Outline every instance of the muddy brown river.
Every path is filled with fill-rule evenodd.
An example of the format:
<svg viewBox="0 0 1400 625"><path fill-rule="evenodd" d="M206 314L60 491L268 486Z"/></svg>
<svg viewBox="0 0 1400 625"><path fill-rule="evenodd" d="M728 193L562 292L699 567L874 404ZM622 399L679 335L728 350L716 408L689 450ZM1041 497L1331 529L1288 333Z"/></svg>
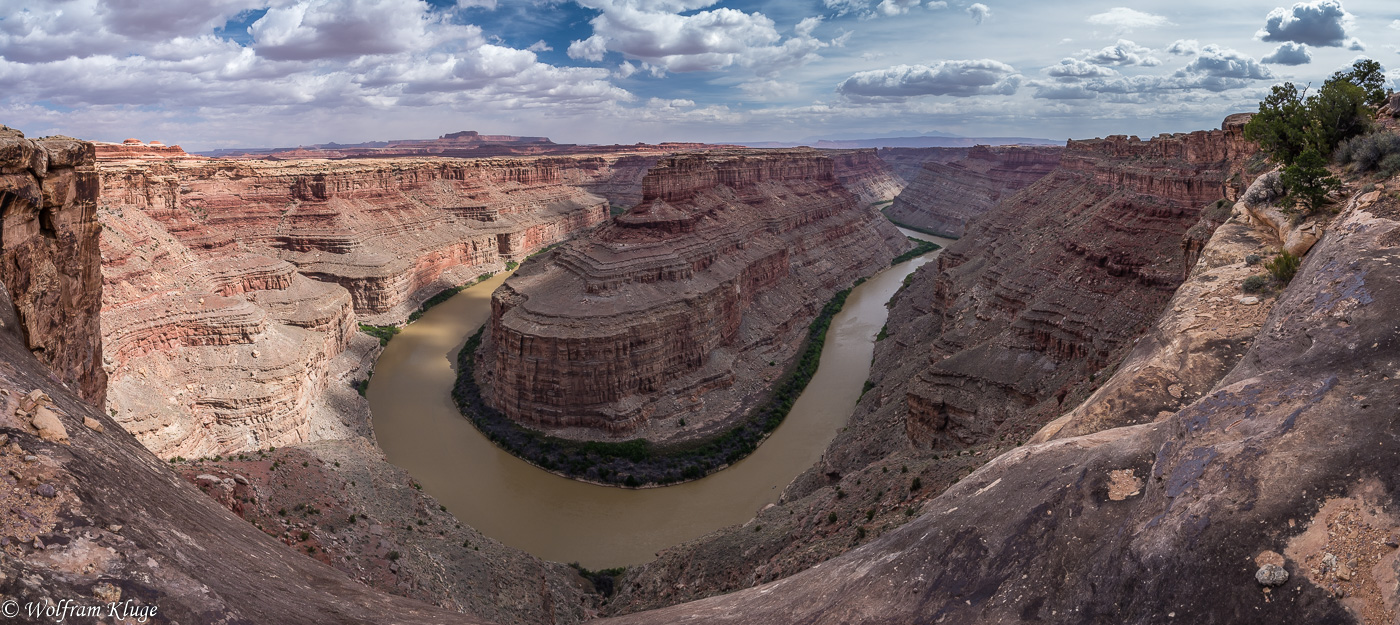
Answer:
<svg viewBox="0 0 1400 625"><path fill-rule="evenodd" d="M457 350L490 316L490 295L507 276L501 275L474 286L429 311L392 340L381 355L367 392L378 440L389 461L405 469L460 520L495 539L548 560L579 563L592 569L638 564L654 559L656 552L726 526L746 522L763 506L776 501L785 485L815 462L851 413L869 374L874 339L887 317L886 303L899 288L904 277L936 255L937 251L884 270L854 290L828 332L819 369L783 424L750 456L728 468L699 480L669 487L632 490L583 483L551 474L498 449L459 414L449 394L454 382ZM950 240L904 231L908 235L948 245Z"/></svg>

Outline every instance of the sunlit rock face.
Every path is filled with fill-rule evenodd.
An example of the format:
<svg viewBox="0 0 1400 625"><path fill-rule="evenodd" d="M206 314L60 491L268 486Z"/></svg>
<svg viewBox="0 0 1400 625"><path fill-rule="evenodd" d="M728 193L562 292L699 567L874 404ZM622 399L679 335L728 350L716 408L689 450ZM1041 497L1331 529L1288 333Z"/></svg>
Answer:
<svg viewBox="0 0 1400 625"><path fill-rule="evenodd" d="M358 161L243 161L176 159L116 159L100 163L104 300L102 318L105 364L113 382L107 396L119 421L162 457L201 457L346 435L326 396L351 387L345 353L356 333L356 322L396 323L434 293L505 266L607 220L607 201L582 187L610 175L609 160L582 156L496 159L378 159Z"/></svg>

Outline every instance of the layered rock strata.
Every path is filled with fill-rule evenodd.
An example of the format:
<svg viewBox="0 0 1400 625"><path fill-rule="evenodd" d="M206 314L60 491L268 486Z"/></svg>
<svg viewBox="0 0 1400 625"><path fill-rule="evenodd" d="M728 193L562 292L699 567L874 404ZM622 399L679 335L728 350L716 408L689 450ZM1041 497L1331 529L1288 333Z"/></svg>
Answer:
<svg viewBox="0 0 1400 625"><path fill-rule="evenodd" d="M897 222L953 237L962 237L969 221L987 212L1001 200L1030 185L1055 169L1059 164L1062 149L1053 147L999 147L977 146L968 150L966 158L943 162L932 160L923 163L919 172L885 212Z"/></svg>
<svg viewBox="0 0 1400 625"><path fill-rule="evenodd" d="M1163 136L1147 141L1122 136L1068 143L1058 169L1005 201L971 227L965 238L940 256L937 300L942 330L927 352L927 366L907 385L907 436L918 445L960 447L1004 435L1025 435L1060 411L1085 377L1113 364L1158 315L1183 279L1182 240L1210 202L1241 192L1244 160L1256 151L1243 137L1240 125L1229 129Z"/></svg>
<svg viewBox="0 0 1400 625"><path fill-rule="evenodd" d="M361 434L323 406L352 382L334 364L350 342L357 321L395 323L435 292L495 270L607 219L607 202L579 186L613 173L603 162L587 159L417 160L289 163L205 161L112 162L101 164L102 188L105 365L113 383L108 397L119 421L162 457L199 457Z"/></svg>
<svg viewBox="0 0 1400 625"><path fill-rule="evenodd" d="M8 290L18 313L19 326L28 347L66 383L72 386L84 399L100 406L106 394L107 376L100 365L102 352L99 325L102 273L97 249L100 229L96 215L98 181L92 144L65 137L25 138L21 132L0 125L0 282Z"/></svg>
<svg viewBox="0 0 1400 625"><path fill-rule="evenodd" d="M927 148L880 148L877 153L880 159L890 168L892 172L907 184L913 181L922 170L923 164L927 162L940 162L944 163L964 159L970 151L971 147L931 147Z"/></svg>
<svg viewBox="0 0 1400 625"><path fill-rule="evenodd" d="M865 204L872 204L893 200L905 187L904 181L894 174L887 164L878 157L876 149L864 149L862 150L840 150L826 151L833 161L834 172L838 182Z"/></svg>
<svg viewBox="0 0 1400 625"><path fill-rule="evenodd" d="M794 352L807 322L834 292L879 269L909 245L898 232L837 182L833 160L811 149L681 155L665 159L646 176L642 202L589 236L561 247L544 261L525 265L494 294L489 338L477 371L493 405L513 419L575 437L641 435L656 439L712 433L739 415L746 399L762 392L778 372L770 363L785 362Z"/></svg>

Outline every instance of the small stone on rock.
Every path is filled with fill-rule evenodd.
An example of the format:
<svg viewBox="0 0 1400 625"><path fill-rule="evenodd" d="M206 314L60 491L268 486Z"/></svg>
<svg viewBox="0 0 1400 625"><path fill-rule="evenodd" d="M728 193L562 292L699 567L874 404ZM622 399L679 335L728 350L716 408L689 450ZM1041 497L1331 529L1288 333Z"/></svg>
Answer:
<svg viewBox="0 0 1400 625"><path fill-rule="evenodd" d="M36 494L46 498L53 498L57 496L57 489L51 484L45 483L38 486L35 490Z"/></svg>
<svg viewBox="0 0 1400 625"><path fill-rule="evenodd" d="M1289 579L1289 574L1283 567L1273 564L1266 564L1258 569L1255 576L1257 582L1261 585L1267 587L1275 587L1283 585Z"/></svg>
<svg viewBox="0 0 1400 625"><path fill-rule="evenodd" d="M103 433L105 429L101 422L91 417L84 417L84 425L90 429L99 433Z"/></svg>
<svg viewBox="0 0 1400 625"><path fill-rule="evenodd" d="M1250 296L1241 297L1238 301L1242 305L1248 306L1257 305L1260 301L1258 297Z"/></svg>

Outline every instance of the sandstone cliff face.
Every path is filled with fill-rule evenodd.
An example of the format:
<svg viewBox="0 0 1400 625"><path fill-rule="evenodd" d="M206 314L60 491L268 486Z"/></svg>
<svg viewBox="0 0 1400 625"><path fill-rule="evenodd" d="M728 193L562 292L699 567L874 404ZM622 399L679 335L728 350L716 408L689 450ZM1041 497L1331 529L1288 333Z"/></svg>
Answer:
<svg viewBox="0 0 1400 625"><path fill-rule="evenodd" d="M119 421L161 457L201 457L361 434L323 406L355 380L334 364L354 336L357 321L393 324L434 293L515 261L603 221L607 202L579 187L614 173L602 158L464 160L432 159L278 163L247 161L121 161L102 164L103 275L106 285L102 317L105 363L113 382L108 397Z"/></svg>
<svg viewBox="0 0 1400 625"><path fill-rule="evenodd" d="M26 139L21 132L0 125L0 281L9 292L19 314L19 323L27 346L66 383L72 386L85 400L100 406L106 394L107 378L100 365L101 345L98 329L101 300L100 258L96 252L100 228L95 214L98 185L92 144L65 137Z"/></svg>
<svg viewBox="0 0 1400 625"><path fill-rule="evenodd" d="M693 435L721 428L748 397L760 392L778 371L767 363L784 362L794 353L802 327L834 292L875 271L908 245L896 230L837 183L832 160L812 150L685 155L664 159L643 181L643 202L586 238L563 246L545 261L526 265L494 294L489 340L478 370L495 406L511 417L540 428L577 428L571 435L640 434L658 438ZM682 433L677 419L690 423Z"/></svg>
<svg viewBox="0 0 1400 625"><path fill-rule="evenodd" d="M876 149L864 149L860 150L834 150L826 151L833 161L835 175L839 183L856 196L862 203L871 204L892 200L905 188L905 184L877 154Z"/></svg>
<svg viewBox="0 0 1400 625"><path fill-rule="evenodd" d="M947 162L931 161L924 162L918 174L888 208L886 214L897 222L954 237L962 237L969 221L987 212L1000 201L1035 182L1058 166L1063 149L1048 147L999 147L977 146L968 150L966 158Z"/></svg>
<svg viewBox="0 0 1400 625"><path fill-rule="evenodd" d="M566 184L567 171L578 164L571 158L462 160L432 159L275 163L253 161L170 162L136 166L115 163L102 169L104 203L143 210L189 247L209 251L238 246L292 263L304 274L345 286L354 298L357 313L367 316L409 312L410 301L445 271L458 266L485 273L507 260L518 260L567 233L596 224L606 217L605 201Z"/></svg>

